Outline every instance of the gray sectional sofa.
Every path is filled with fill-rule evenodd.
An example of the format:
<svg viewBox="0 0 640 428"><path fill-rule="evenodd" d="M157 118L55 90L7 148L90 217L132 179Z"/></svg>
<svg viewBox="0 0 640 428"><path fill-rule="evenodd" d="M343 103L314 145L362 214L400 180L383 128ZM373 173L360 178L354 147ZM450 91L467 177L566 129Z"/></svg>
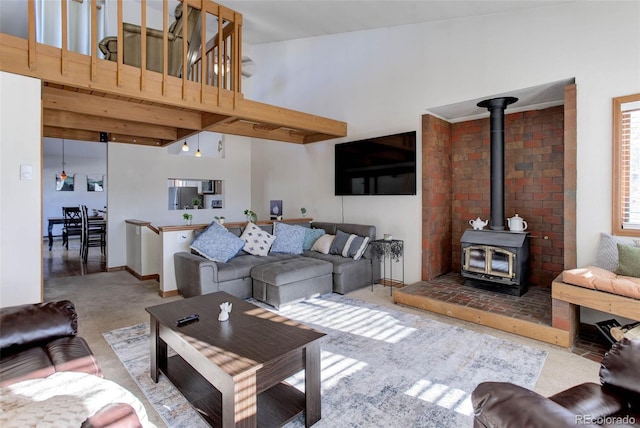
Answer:
<svg viewBox="0 0 640 428"><path fill-rule="evenodd" d="M301 254L289 254L269 252L266 256L251 255L243 252L224 263L209 260L197 254L186 252L179 252L174 255L176 280L179 293L185 297L190 297L220 291L224 291L240 298L254 297L276 307L315 295L333 292L344 294L356 289L369 285L380 278L380 263L376 260L372 260L371 249L367 249L359 260L336 254L325 254L314 251L305 251ZM327 234L335 235L337 231L367 237L371 240L376 240L376 226L342 223L312 222L297 225L319 229L324 229ZM227 228L233 234L240 236L243 231L239 228ZM272 234L273 224L259 226L264 230Z"/></svg>

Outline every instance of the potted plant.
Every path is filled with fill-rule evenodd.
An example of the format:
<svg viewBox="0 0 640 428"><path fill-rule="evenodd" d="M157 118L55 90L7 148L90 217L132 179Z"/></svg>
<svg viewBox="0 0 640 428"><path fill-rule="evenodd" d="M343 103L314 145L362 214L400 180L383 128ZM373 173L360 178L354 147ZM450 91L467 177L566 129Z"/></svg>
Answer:
<svg viewBox="0 0 640 428"><path fill-rule="evenodd" d="M214 218L220 225L224 224L225 220L225 217L223 216L215 216Z"/></svg>
<svg viewBox="0 0 640 428"><path fill-rule="evenodd" d="M195 209L199 209L199 208L201 201L199 198L194 198L192 201L193 208Z"/></svg>
<svg viewBox="0 0 640 428"><path fill-rule="evenodd" d="M185 220L187 225L191 225L193 215L189 213L183 213L183 219Z"/></svg>
<svg viewBox="0 0 640 428"><path fill-rule="evenodd" d="M247 221L250 222L256 222L257 220L257 214L253 211L250 209L246 209L244 210L244 214L247 218Z"/></svg>
<svg viewBox="0 0 640 428"><path fill-rule="evenodd" d="M306 217L306 215L307 211L305 207L302 207L300 210L302 217Z"/></svg>

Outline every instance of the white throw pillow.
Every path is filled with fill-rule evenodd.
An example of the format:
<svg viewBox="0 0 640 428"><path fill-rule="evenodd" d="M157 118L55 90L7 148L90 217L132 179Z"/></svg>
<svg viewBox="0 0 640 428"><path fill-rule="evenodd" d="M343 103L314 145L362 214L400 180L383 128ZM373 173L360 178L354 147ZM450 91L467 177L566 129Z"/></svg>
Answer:
<svg viewBox="0 0 640 428"><path fill-rule="evenodd" d="M314 243L311 249L313 251L319 252L323 254L328 254L336 235L326 234L319 237Z"/></svg>
<svg viewBox="0 0 640 428"><path fill-rule="evenodd" d="M267 256L272 244L275 240L275 236L270 234L251 222L249 222L245 228L240 238L244 240L246 243L243 248L244 251L250 254L260 256Z"/></svg>

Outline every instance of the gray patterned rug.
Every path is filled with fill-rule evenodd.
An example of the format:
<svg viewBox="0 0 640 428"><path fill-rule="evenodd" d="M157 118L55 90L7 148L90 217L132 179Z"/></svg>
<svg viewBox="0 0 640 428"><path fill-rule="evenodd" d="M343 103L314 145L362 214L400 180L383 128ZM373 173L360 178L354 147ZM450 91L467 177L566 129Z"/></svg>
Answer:
<svg viewBox="0 0 640 428"><path fill-rule="evenodd" d="M279 314L302 322L327 334L322 340L322 419L315 427L456 427L473 425L470 394L477 384L484 381L507 381L533 389L548 353L544 351L403 312L333 294L324 298L312 299L281 310ZM197 427L206 425L196 412L163 375L157 385L149 377L149 324L140 324L103 334L138 385L169 427ZM301 372L287 381L303 391L304 379ZM301 416L285 426L289 428L305 426Z"/></svg>

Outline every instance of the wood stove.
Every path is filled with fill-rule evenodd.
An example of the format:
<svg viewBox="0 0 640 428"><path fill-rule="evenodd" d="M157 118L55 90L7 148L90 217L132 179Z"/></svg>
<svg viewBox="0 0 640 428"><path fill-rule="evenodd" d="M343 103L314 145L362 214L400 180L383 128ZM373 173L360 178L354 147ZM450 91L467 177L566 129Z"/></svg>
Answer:
<svg viewBox="0 0 640 428"><path fill-rule="evenodd" d="M490 168L491 172L490 183L491 203L490 230L466 230L461 238L462 252L462 273L466 284L482 288L488 288L503 292L520 296L526 293L529 261L529 234L524 232L505 231L504 198L504 111L507 106L517 101L515 97L502 97L481 101L478 106L488 108L490 115L491 147Z"/></svg>
<svg viewBox="0 0 640 428"><path fill-rule="evenodd" d="M477 230L466 230L461 239L462 251L462 275L466 278L465 283L472 286L499 291L509 294L520 296L524 294L528 289L526 278L528 274L529 258L529 234L524 232L520 233L505 231Z"/></svg>

